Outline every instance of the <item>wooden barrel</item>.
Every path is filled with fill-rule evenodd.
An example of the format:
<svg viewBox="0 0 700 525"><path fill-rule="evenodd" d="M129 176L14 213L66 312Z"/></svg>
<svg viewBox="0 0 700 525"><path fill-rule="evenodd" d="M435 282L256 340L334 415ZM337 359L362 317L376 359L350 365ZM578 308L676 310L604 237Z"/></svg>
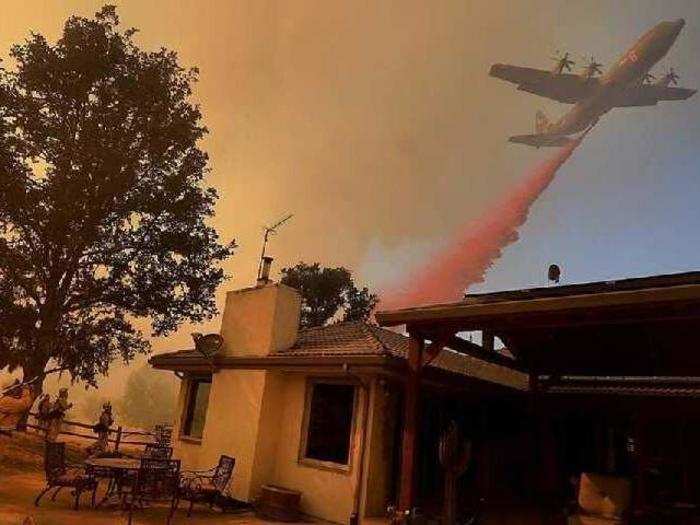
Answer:
<svg viewBox="0 0 700 525"><path fill-rule="evenodd" d="M301 492L272 485L262 485L261 492L256 504L256 511L258 515L264 518L280 521L291 522L298 521L300 517L300 510Z"/></svg>

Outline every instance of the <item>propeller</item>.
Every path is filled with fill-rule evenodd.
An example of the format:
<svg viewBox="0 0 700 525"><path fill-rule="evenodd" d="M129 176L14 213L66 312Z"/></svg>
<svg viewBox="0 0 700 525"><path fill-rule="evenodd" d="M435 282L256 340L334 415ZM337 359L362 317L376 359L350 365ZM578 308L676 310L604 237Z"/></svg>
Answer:
<svg viewBox="0 0 700 525"><path fill-rule="evenodd" d="M557 64L555 68L555 73L561 74L564 70L571 71L572 66L576 63L570 59L570 54L567 52L563 54L561 52L557 51L553 57L551 57Z"/></svg>
<svg viewBox="0 0 700 525"><path fill-rule="evenodd" d="M677 85L678 83L679 76L675 73L674 68L671 67L665 76L665 80L667 80L669 84L672 84Z"/></svg>
<svg viewBox="0 0 700 525"><path fill-rule="evenodd" d="M593 77L596 75L602 75L602 68L603 64L596 61L593 56L587 57L583 56L581 60L586 60L587 62L583 69L584 77L589 78Z"/></svg>

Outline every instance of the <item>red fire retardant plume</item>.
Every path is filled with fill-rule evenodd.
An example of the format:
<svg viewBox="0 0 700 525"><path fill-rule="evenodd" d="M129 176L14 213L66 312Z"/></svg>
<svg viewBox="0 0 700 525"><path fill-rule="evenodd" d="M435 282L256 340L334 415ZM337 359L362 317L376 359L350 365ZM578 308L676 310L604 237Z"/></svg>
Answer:
<svg viewBox="0 0 700 525"><path fill-rule="evenodd" d="M402 285L382 293L381 310L460 300L465 290L471 285L483 281L486 272L501 255L502 249L519 239L517 229L526 221L530 207L549 185L559 169L572 154L584 137L580 137L566 146L559 148L553 156L537 167L499 203L489 209L487 213L476 221L467 224L446 249L432 257L426 266L405 279Z"/></svg>

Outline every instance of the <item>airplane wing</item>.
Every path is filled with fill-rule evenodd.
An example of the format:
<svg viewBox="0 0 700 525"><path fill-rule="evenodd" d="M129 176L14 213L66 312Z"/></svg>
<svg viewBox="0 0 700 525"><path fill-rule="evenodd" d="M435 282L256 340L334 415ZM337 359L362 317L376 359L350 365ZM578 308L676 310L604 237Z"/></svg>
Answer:
<svg viewBox="0 0 700 525"><path fill-rule="evenodd" d="M600 82L596 78L584 79L578 75L565 73L557 74L545 70L502 64L494 64L488 73L492 76L518 85L519 90L524 91L565 103L575 103L591 95Z"/></svg>
<svg viewBox="0 0 700 525"><path fill-rule="evenodd" d="M621 93L615 102L615 106L620 107L627 107L650 106L656 105L660 101L664 101L683 100L687 99L697 92L693 89L674 87L659 86L651 84L645 84L626 89L625 91Z"/></svg>

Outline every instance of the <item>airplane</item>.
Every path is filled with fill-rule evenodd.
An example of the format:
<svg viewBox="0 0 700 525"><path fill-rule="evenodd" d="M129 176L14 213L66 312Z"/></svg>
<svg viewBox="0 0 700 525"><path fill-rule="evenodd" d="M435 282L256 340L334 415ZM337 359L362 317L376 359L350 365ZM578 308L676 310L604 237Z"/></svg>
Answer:
<svg viewBox="0 0 700 525"><path fill-rule="evenodd" d="M535 114L535 134L510 136L509 141L536 147L563 146L574 140L571 135L588 130L597 124L600 117L616 107L654 106L660 101L685 100L695 94L697 90L670 86L677 83L678 77L672 68L663 77L655 81L649 70L666 55L675 42L685 24L683 18L675 21L662 21L642 36L605 74L600 76L602 66L592 58L581 74L570 73L573 63L568 54L558 57L556 67L550 71L496 63L491 67L489 75L516 84L518 90L528 92L560 102L574 105L561 119L552 124L540 110Z"/></svg>

